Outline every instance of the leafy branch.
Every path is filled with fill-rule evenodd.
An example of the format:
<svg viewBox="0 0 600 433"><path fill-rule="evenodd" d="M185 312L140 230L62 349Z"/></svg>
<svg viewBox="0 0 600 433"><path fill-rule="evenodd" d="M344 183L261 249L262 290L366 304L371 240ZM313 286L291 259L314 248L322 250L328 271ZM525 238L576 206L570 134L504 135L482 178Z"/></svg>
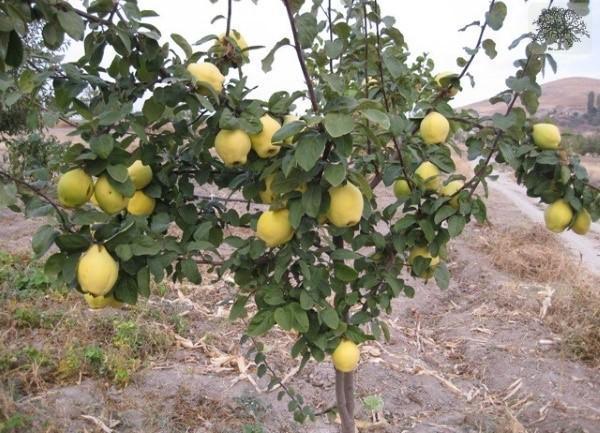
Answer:
<svg viewBox="0 0 600 433"><path fill-rule="evenodd" d="M0 176L22 186L27 188L35 194L40 197L54 208L60 219L61 226L70 233L74 233L74 232L68 218L67 214L62 210L60 206L45 193L40 189L30 184L24 180L17 178L13 176L9 173L5 171L0 169Z"/></svg>

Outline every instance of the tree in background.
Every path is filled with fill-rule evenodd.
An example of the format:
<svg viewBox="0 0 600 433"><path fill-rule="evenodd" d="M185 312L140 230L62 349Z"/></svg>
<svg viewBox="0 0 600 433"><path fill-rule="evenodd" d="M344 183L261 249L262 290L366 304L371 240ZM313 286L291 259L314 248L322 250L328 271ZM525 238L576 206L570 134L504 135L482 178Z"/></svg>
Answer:
<svg viewBox="0 0 600 433"><path fill-rule="evenodd" d="M504 114L481 118L477 112L454 109L449 103L465 82L475 80L468 70L480 53L496 58L496 43L489 34L502 28L508 9L504 2L491 0L485 16L462 29L474 31L476 43L457 59L457 70L448 74L434 73L434 62L426 55L413 57L393 17L383 15L376 0L332 2L285 0L278 4L291 28L261 62L267 73L279 48L293 48L306 85L304 92L286 88L261 101L251 96L254 85L244 73L244 65L252 59L253 49L231 25L235 7L227 0L223 35L207 35L193 45L176 33L164 42L159 29L147 21L155 12L139 9L136 1L95 0L82 10L65 1L43 0L27 2L8 0L0 8L14 21L12 29L1 29L2 64L18 69L30 59L20 48L26 26L39 21L45 45L54 46L67 35L84 43L84 55L77 61L16 76L9 84L18 99L34 95L51 78L55 101L49 107L31 107L67 119L77 114L76 137L63 158L63 173L53 195L0 169L0 200L14 209L56 216L57 223L42 226L32 238L37 257L56 246L44 269L82 293L92 309L134 302L150 295L151 281L203 281L199 264L220 275L231 274L239 290L230 312L231 321L246 317L248 325L242 345L250 346L259 377L270 376L270 386L280 385L298 422L315 416L300 394L278 380L263 350L260 337L276 326L296 336L290 353L304 365L312 359L320 363L330 354L335 371L337 408L343 433L354 433L354 376L360 357L360 343L389 336L390 330L380 315L391 312L393 298L415 295L415 280L434 281L442 288L448 287L447 245L471 220L486 221L487 184L495 163L508 165L529 194L546 204L545 218L548 229L585 234L600 215L600 193L576 158L560 146L561 136L556 125L532 122L542 90L536 79L546 68L557 69L550 50L570 47L587 33L581 19L569 10L548 6L538 20L536 32L523 34L510 47L515 49L525 42L524 56L517 59L515 73L506 80L507 89L491 99L505 106ZM476 162L473 176L457 173L451 150L462 152L453 136L464 135L467 157ZM398 198L384 205L376 196L385 187ZM300 112L295 102L304 97L309 107Z"/></svg>
<svg viewBox="0 0 600 433"><path fill-rule="evenodd" d="M587 113L590 117L594 116L597 112L597 108L595 106L595 93L591 90L588 94L587 109Z"/></svg>

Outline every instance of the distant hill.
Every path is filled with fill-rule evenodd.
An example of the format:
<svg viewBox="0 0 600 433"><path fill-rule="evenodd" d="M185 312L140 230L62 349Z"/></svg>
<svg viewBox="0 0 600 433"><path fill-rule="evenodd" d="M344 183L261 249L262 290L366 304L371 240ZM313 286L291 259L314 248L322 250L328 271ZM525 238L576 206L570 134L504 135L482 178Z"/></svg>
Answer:
<svg viewBox="0 0 600 433"><path fill-rule="evenodd" d="M587 111L587 103L589 91L595 92L597 99L600 94L600 79L580 77L572 77L549 82L542 85L542 92L537 117L550 117L563 126L582 133L596 131L600 131L600 121L587 122L584 115ZM504 104L492 105L486 100L462 107L476 110L482 115L491 115L495 113L503 113L506 108Z"/></svg>

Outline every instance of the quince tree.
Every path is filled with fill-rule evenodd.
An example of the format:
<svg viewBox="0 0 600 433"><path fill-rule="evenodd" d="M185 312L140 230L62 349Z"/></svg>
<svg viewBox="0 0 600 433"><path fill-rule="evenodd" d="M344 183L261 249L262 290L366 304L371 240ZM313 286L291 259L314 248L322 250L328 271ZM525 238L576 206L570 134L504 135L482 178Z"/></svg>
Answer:
<svg viewBox="0 0 600 433"><path fill-rule="evenodd" d="M54 245L44 270L82 293L92 309L131 303L150 294L151 282L188 280L195 285L207 276L198 270L201 263L219 275L230 273L240 291L230 313L232 321L250 315L245 339L253 344L258 376L271 375L271 385L279 383L263 352L260 337L276 326L295 335L291 356L322 362L331 353L336 373L336 397L342 432L354 432L354 375L363 342L390 335L382 314L391 312L393 298L415 295L414 279L433 280L442 288L448 287L447 245L471 221L485 222L487 185L495 163L510 167L529 195L549 204L545 220L553 232L569 229L583 235L600 215L600 194L577 159L560 146L560 131L553 125L534 121L541 90L537 80L546 69L557 69L550 50L570 47L587 33L579 15L549 4L536 22L536 29L517 38L510 49L524 48L524 56L517 59L515 73L506 80L507 89L492 98L492 103L505 106L503 114L484 117L473 111L455 109L449 102L471 80L470 65L484 54L493 60L497 52L491 34L501 29L508 10L504 1L491 0L485 16L461 30L475 32L476 44L457 60L456 72L438 72L428 55L411 56L406 42L393 17L383 15L377 1L287 0L275 3L291 29L262 59L262 69L268 74L278 49L294 49L307 89L281 89L264 101L251 96L255 85L245 73L245 65L259 54L231 24L236 10L231 0L224 2L223 33L205 35L192 44L176 33L167 38L148 20L157 14L140 8L136 0L93 0L82 10L63 0L4 0L0 6L0 93L2 105L12 105L50 83L54 96L52 104L31 107L41 128L61 119L74 127L73 142L66 153L57 190L51 178L29 183L0 170L0 201L17 212L56 216L56 224L43 225L33 236L33 250L40 258ZM50 50L69 38L83 44L84 53L78 60L15 77L10 71L29 61L22 39L33 22L43 24L43 42ZM289 407L299 422L315 415L299 395L286 386L279 397L289 396ZM476 162L471 179L456 172L452 149ZM386 188L398 198L385 206L376 196ZM235 200L249 203L243 209Z"/></svg>

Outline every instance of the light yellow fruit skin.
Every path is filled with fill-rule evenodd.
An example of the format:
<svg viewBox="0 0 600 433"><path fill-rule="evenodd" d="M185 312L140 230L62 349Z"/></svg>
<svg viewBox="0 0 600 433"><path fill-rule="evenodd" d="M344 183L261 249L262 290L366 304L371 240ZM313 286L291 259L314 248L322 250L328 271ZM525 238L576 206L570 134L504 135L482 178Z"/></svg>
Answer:
<svg viewBox="0 0 600 433"><path fill-rule="evenodd" d="M395 196L399 199L408 197L411 195L411 191L410 186L406 180L404 179L399 179L394 182L393 189Z"/></svg>
<svg viewBox="0 0 600 433"><path fill-rule="evenodd" d="M533 135L532 133L533 140L537 147L544 150L553 150L558 149L561 141L561 135L560 131L558 127L552 124L546 123L540 123L533 126Z"/></svg>
<svg viewBox="0 0 600 433"><path fill-rule="evenodd" d="M89 202L93 204L95 207L99 207L99 205L97 201L94 192L90 197Z"/></svg>
<svg viewBox="0 0 600 433"><path fill-rule="evenodd" d="M441 187L440 192L441 196L450 197L456 193L464 186L464 182L461 180L454 180L445 185ZM454 196L449 202L452 207L457 208L459 207L458 196Z"/></svg>
<svg viewBox="0 0 600 433"><path fill-rule="evenodd" d="M259 193L262 203L267 204L271 204L275 198L275 195L271 188L273 180L274 180L275 176L276 175L272 174L267 176L264 180L265 185L265 189L260 191Z"/></svg>
<svg viewBox="0 0 600 433"><path fill-rule="evenodd" d="M214 64L204 62L202 63L196 63L188 65L187 70L196 80L206 83L218 94L223 90L223 85L225 78L218 68Z"/></svg>
<svg viewBox="0 0 600 433"><path fill-rule="evenodd" d="M360 360L360 350L356 344L351 341L345 340L340 342L332 354L332 362L336 370L345 373L349 373L355 370Z"/></svg>
<svg viewBox="0 0 600 433"><path fill-rule="evenodd" d="M254 135L250 135L250 137L252 148L260 158L269 158L278 154L281 148L280 146L272 143L273 134L281 128L280 123L268 115L263 115L260 120L262 125L262 131L259 133Z"/></svg>
<svg viewBox="0 0 600 433"><path fill-rule="evenodd" d="M93 180L84 170L78 168L69 171L60 176L57 186L57 192L59 201L63 206L71 208L78 207L86 203L92 195L94 191Z"/></svg>
<svg viewBox="0 0 600 433"><path fill-rule="evenodd" d="M442 143L446 141L450 131L450 125L447 119L442 115L436 112L431 112L425 116L420 125L420 134L424 142L429 145Z"/></svg>
<svg viewBox="0 0 600 433"><path fill-rule="evenodd" d="M126 208L128 200L111 185L107 177L104 175L97 180L94 191L94 194L100 208L106 213L111 215L119 212Z"/></svg>
<svg viewBox="0 0 600 433"><path fill-rule="evenodd" d="M131 214L137 216L148 216L152 214L155 208L156 202L154 198L149 196L142 191L136 191L132 197L129 200L127 204L127 211Z"/></svg>
<svg viewBox="0 0 600 433"><path fill-rule="evenodd" d="M151 182L153 177L153 173L151 167L143 164L141 160L136 160L128 169L128 174L136 189L139 190L144 188Z"/></svg>
<svg viewBox="0 0 600 433"><path fill-rule="evenodd" d="M440 86L441 88L442 84L441 82L444 78L448 77L452 77L454 76L458 77L458 74L455 73L450 71L446 71L435 75L434 80L439 88ZM455 86L450 86L448 93L451 97L452 97L456 96L459 92L459 88Z"/></svg>
<svg viewBox="0 0 600 433"><path fill-rule="evenodd" d="M573 224L571 228L574 232L580 235L586 235L589 231L591 227L592 219L591 221L591 216L586 209L582 209L576 216Z"/></svg>
<svg viewBox="0 0 600 433"><path fill-rule="evenodd" d="M572 208L564 199L561 199L556 201L547 207L544 213L545 225L551 232L559 233L563 231L568 227L572 220L574 215Z"/></svg>
<svg viewBox="0 0 600 433"><path fill-rule="evenodd" d="M289 221L289 211L286 209L281 209L275 211L269 210L262 213L258 220L256 232L257 237L265 242L267 246L272 248L286 243L291 240L294 234L294 231Z"/></svg>
<svg viewBox="0 0 600 433"><path fill-rule="evenodd" d="M364 205L364 199L360 190L354 185L349 182L345 185L329 188L330 202L330 206L327 215L327 220L337 227L352 227L359 223L362 216Z"/></svg>
<svg viewBox="0 0 600 433"><path fill-rule="evenodd" d="M414 246L410 251L408 260L410 265L412 265L417 257L421 257L431 259L429 267L423 274L418 276L428 279L432 276L434 272L437 265L439 264L440 260L439 256L432 256L427 247L425 246Z"/></svg>
<svg viewBox="0 0 600 433"><path fill-rule="evenodd" d="M110 292L118 279L119 265L111 256L103 245L94 244L85 252L80 257L77 268L77 279L80 286L83 291L96 296L103 296Z"/></svg>
<svg viewBox="0 0 600 433"><path fill-rule="evenodd" d="M241 33L231 28L229 35L229 39L230 38L235 42L242 53L243 53L244 57L248 57L248 50L247 52L248 45L245 39L241 34ZM218 40L222 45L225 41L225 32L219 36Z"/></svg>
<svg viewBox="0 0 600 433"><path fill-rule="evenodd" d="M284 116L283 121L283 125L285 125L299 120L299 117L295 115L289 114ZM293 137L289 137L284 140L285 145L286 144L291 145L293 144Z"/></svg>
<svg viewBox="0 0 600 433"><path fill-rule="evenodd" d="M225 165L230 167L240 165L246 164L247 160L247 156L251 149L251 143L250 138L247 133L242 130L239 129L235 130L222 130L215 136L215 149L218 155Z"/></svg>
<svg viewBox="0 0 600 433"><path fill-rule="evenodd" d="M112 296L94 296L88 293L84 294L84 298L90 309L102 309L108 307L118 308L123 305Z"/></svg>
<svg viewBox="0 0 600 433"><path fill-rule="evenodd" d="M437 191L441 186L440 172L437 166L429 161L425 161L419 165L419 167L415 170L415 174L421 181L425 182L425 189L432 191Z"/></svg>

